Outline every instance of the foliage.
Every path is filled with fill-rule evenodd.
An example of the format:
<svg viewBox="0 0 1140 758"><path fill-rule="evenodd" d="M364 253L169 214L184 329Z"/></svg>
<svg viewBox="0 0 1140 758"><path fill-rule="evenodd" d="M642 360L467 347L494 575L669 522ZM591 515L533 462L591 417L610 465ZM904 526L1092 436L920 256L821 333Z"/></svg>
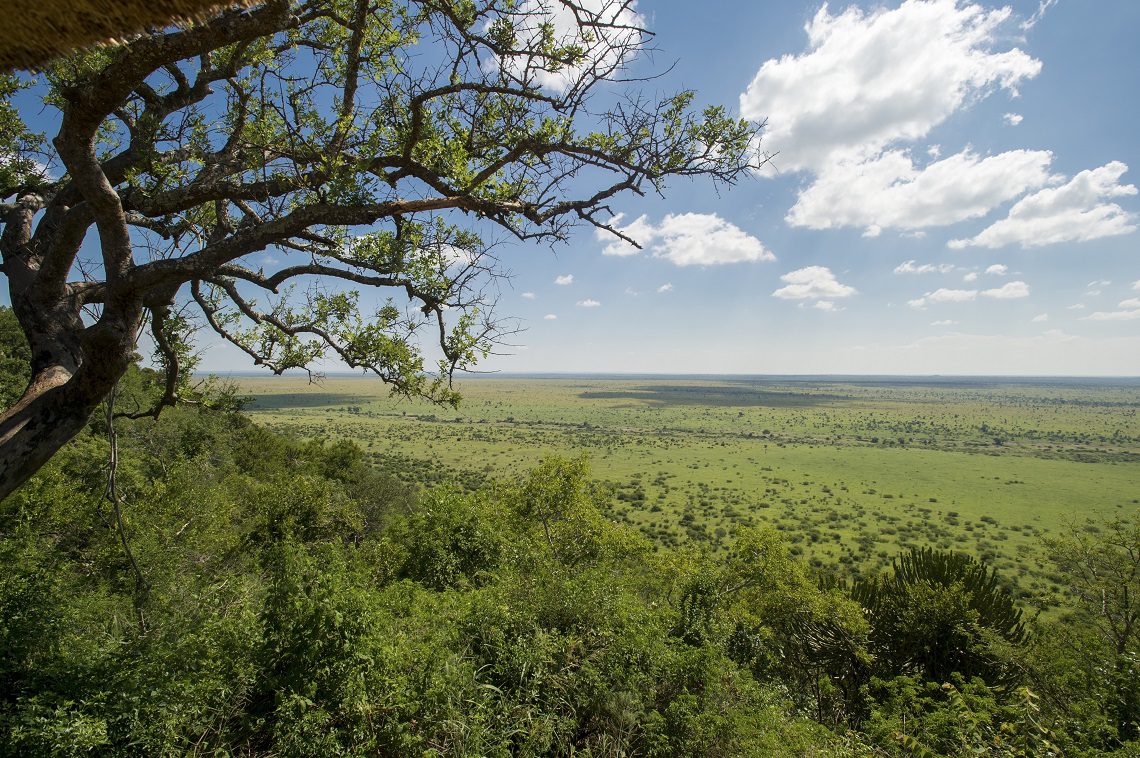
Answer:
<svg viewBox="0 0 1140 758"><path fill-rule="evenodd" d="M15 317L10 308L0 307L0 405L7 407L13 404L23 392L30 377L30 349Z"/></svg>
<svg viewBox="0 0 1140 758"><path fill-rule="evenodd" d="M45 167L38 159L43 141L43 136L33 132L26 127L17 109L12 102L15 95L31 86L30 82L10 73L0 73L0 198L7 198L15 188L23 185L33 187L40 186L47 182Z"/></svg>
<svg viewBox="0 0 1140 758"><path fill-rule="evenodd" d="M1007 685L1015 682L1017 674L1002 657L1003 646L1017 646L1025 642L1026 630L1020 609L995 572L968 555L920 547L896 559L890 574L881 580L856 582L851 592L866 609L872 627L871 642L878 661L876 669L888 676L916 673L935 683L949 682L954 673L968 680L979 677L992 685Z"/></svg>
<svg viewBox="0 0 1140 758"><path fill-rule="evenodd" d="M949 755L984 755L1014 758L1032 758L1063 755L1054 741L1056 737L1045 724L1037 696L1026 688L1020 688L1013 697L1003 702L980 680L967 682L957 675L955 683L940 684L904 676L887 681L876 679L871 681L872 715L862 728L867 739L886 754L924 758Z"/></svg>
<svg viewBox="0 0 1140 758"><path fill-rule="evenodd" d="M1072 526L1066 535L1046 539L1049 553L1073 600L1066 626L1082 631L1074 635L1073 629L1057 628L1058 637L1069 642L1063 658L1072 671L1059 673L1052 665L1054 676L1076 679L1081 684L1071 690L1079 694L1076 706L1090 707L1103 718L1102 734L1093 738L1111 745L1140 739L1140 526L1116 517L1104 525L1089 523L1082 527Z"/></svg>

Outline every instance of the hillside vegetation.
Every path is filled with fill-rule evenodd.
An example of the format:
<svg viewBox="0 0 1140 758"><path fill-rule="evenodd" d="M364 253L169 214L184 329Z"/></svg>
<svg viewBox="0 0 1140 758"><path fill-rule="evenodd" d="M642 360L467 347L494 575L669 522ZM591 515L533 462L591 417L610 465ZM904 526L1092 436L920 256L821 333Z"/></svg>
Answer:
<svg viewBox="0 0 1140 758"><path fill-rule="evenodd" d="M615 514L628 505L583 456L548 456L516 472L485 471L478 487L404 482L374 466L366 449L348 439L310 440L265 428L239 411L232 391L214 388L203 403L151 419L114 421L117 457L109 492L110 429L102 416L0 508L0 746L10 755L86 754L758 756L773 755L1135 755L1140 702L1136 608L1140 529L1122 520L1107 520L1039 540L1036 548L1061 582L1056 613L1040 618L1016 597L1017 578L960 551L894 549L884 570L849 571L794 555L796 531L761 522L735 525L729 539L664 544ZM133 370L120 386L116 404L127 409L162 389L150 371Z"/></svg>

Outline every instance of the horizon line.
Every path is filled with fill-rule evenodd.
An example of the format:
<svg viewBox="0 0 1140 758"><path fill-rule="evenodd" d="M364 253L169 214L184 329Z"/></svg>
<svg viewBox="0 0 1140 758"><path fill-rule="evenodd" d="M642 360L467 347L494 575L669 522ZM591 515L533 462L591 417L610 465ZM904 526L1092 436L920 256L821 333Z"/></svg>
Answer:
<svg viewBox="0 0 1140 758"><path fill-rule="evenodd" d="M1003 374L907 373L818 373L656 372L594 371L573 371L477 372L457 374L455 380L507 378L678 378L701 379L934 379L983 379L1084 380L1123 380L1140 381L1140 374ZM278 379L300 378L306 376L300 368L282 374L253 370L211 371L195 371L193 376L204 377L209 376ZM379 377L364 372L338 370L334 371L313 371L313 375L327 378L360 378L380 381Z"/></svg>

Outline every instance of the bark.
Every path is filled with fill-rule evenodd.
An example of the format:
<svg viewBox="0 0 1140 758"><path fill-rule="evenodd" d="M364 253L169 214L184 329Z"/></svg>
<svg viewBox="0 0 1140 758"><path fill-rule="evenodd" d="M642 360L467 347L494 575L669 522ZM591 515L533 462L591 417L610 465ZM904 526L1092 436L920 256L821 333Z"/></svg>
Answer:
<svg viewBox="0 0 1140 758"><path fill-rule="evenodd" d="M75 328L78 315L57 312L53 314L30 313L15 302L17 314L25 328L33 354L32 379L20 400L0 417L0 501L24 483L62 447L84 428L94 412L127 369L134 355L134 345L142 310L127 308L121 313L105 313L98 323L85 330Z"/></svg>

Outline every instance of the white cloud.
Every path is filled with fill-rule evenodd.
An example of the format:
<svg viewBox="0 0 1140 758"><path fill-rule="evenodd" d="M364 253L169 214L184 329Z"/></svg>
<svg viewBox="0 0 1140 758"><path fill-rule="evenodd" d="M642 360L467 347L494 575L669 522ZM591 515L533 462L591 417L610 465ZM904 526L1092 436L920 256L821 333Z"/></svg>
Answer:
<svg viewBox="0 0 1140 758"><path fill-rule="evenodd" d="M1017 126L1022 122L1023 118L1022 114L1012 113L1006 113L1003 115L1003 119L1009 126Z"/></svg>
<svg viewBox="0 0 1140 758"><path fill-rule="evenodd" d="M1039 5L1037 11L1025 21L1021 23L1021 28L1026 31L1030 30L1039 22L1046 12L1051 6L1055 5L1058 0L1039 0Z"/></svg>
<svg viewBox="0 0 1140 758"><path fill-rule="evenodd" d="M1067 306L1067 310L1084 310L1086 306L1082 304L1079 303Z"/></svg>
<svg viewBox="0 0 1140 758"><path fill-rule="evenodd" d="M579 65L563 65L542 56L527 54L507 56L488 62L491 67L497 65L509 75L557 94L563 94L575 87L584 77L591 78L596 74L611 75L621 68L644 41L646 21L636 10L636 3L619 0L580 0L572 5L552 0L522 0L513 11L502 11L501 16L510 20L513 24L518 49L533 50L541 48L540 40L546 28L553 32L553 48L579 47L582 51L584 64ZM575 18L576 14L581 18L581 25Z"/></svg>
<svg viewBox="0 0 1140 758"><path fill-rule="evenodd" d="M1086 241L1108 236L1127 234L1135 230L1136 215L1127 212L1115 203L1106 202L1106 198L1135 195L1138 191L1134 185L1122 185L1117 182L1128 169L1125 163L1114 161L1099 168L1083 171L1061 186L1043 189L1020 200L1012 206L1007 217L994 223L972 238L950 241L949 246L954 249L975 246L994 248L1017 243L1024 248L1074 241Z"/></svg>
<svg viewBox="0 0 1140 758"><path fill-rule="evenodd" d="M574 280L574 276L571 274L557 276L554 281L555 284L564 286L572 284Z"/></svg>
<svg viewBox="0 0 1140 758"><path fill-rule="evenodd" d="M647 215L640 216L629 224L623 227L619 226L624 216L622 212L612 217L607 224L634 240L643 248L650 244L658 236L658 231L648 219ZM595 234L596 240L608 242L602 251L604 255L622 257L636 255L643 251L637 247L601 228L595 228Z"/></svg>
<svg viewBox="0 0 1140 758"><path fill-rule="evenodd" d="M537 297L535 293L531 292L524 292L519 296L524 299L533 300Z"/></svg>
<svg viewBox="0 0 1140 758"><path fill-rule="evenodd" d="M590 298L588 298L577 302L577 306L585 308L595 308L601 306L601 302Z"/></svg>
<svg viewBox="0 0 1140 758"><path fill-rule="evenodd" d="M990 275L1005 276L1008 272L1008 267L1003 264L993 264L986 268L985 273Z"/></svg>
<svg viewBox="0 0 1140 758"><path fill-rule="evenodd" d="M968 290L941 288L934 291L925 293L922 297L908 301L908 304L917 309L922 309L931 303L958 302L973 301L978 294L977 290Z"/></svg>
<svg viewBox="0 0 1140 758"><path fill-rule="evenodd" d="M1015 299L1028 297L1030 292L1029 285L1022 281L1011 281L999 288L984 290L980 293L983 296L998 299Z"/></svg>
<svg viewBox="0 0 1140 758"><path fill-rule="evenodd" d="M1001 25L1011 16L1009 8L986 10L975 4L960 5L956 0L908 0L895 10L879 9L866 13L853 6L833 16L825 3L805 28L809 45L804 53L765 61L740 99L741 116L756 120L770 118L763 148L779 153L777 163L782 170L819 169L838 160L863 159L900 140L919 140L960 108L1000 87L1014 93L1018 83L1039 73L1042 64L1017 48L995 51Z"/></svg>
<svg viewBox="0 0 1140 758"><path fill-rule="evenodd" d="M715 214L684 213L666 215L659 224L653 225L644 214L623 228L618 226L622 218L622 213L611 219L610 224L646 248L651 256L669 261L678 266L708 265L775 260L775 256L756 238ZM595 234L599 240L610 240L602 252L606 255L626 256L638 254L637 248L623 240L617 239L604 230L598 229Z"/></svg>
<svg viewBox="0 0 1140 758"><path fill-rule="evenodd" d="M1098 311L1085 316L1080 320L1099 321L1114 321L1133 320L1140 319L1140 308L1121 310L1106 312Z"/></svg>
<svg viewBox="0 0 1140 758"><path fill-rule="evenodd" d="M938 320L931 322L931 326L952 326L957 325L960 323L955 320L948 320Z"/></svg>
<svg viewBox="0 0 1140 758"><path fill-rule="evenodd" d="M835 303L831 301L822 300L814 303L813 308L827 312L833 312L837 310L843 310L836 307Z"/></svg>
<svg viewBox="0 0 1140 758"><path fill-rule="evenodd" d="M1095 280L1089 282L1086 286L1090 288L1097 288L1110 286L1112 284L1112 280Z"/></svg>
<svg viewBox="0 0 1140 758"><path fill-rule="evenodd" d="M809 266L784 274L780 278L787 285L772 292L776 298L797 300L839 298L845 298L857 293L853 287L839 283L829 268L820 266Z"/></svg>
<svg viewBox="0 0 1140 758"><path fill-rule="evenodd" d="M788 224L816 229L847 227L913 230L925 227L946 225L973 218L978 218L1029 190L1044 186L1050 180L1049 167L1053 157L1049 151L1014 150L983 158L968 149L918 168L907 150L892 150L862 161L835 162L820 171L812 184L799 192L796 202L786 215Z"/></svg>
<svg viewBox="0 0 1140 758"><path fill-rule="evenodd" d="M963 281L966 283L971 283L976 281L979 277L978 272L970 272L963 276Z"/></svg>
<svg viewBox="0 0 1140 758"><path fill-rule="evenodd" d="M558 318L556 314L547 314L543 317L545 321L546 320L557 320L557 317Z"/></svg>
<svg viewBox="0 0 1140 758"><path fill-rule="evenodd" d="M1133 309L1140 308L1140 298L1132 298L1121 301L1118 306L1123 309Z"/></svg>
<svg viewBox="0 0 1140 758"><path fill-rule="evenodd" d="M1036 323L1043 323L1048 321L1048 313L1041 313L1031 319L1031 322Z"/></svg>
<svg viewBox="0 0 1140 758"><path fill-rule="evenodd" d="M908 260L895 267L894 274L914 274L937 273L951 273L954 269L954 265L949 263L933 264L916 264L916 260Z"/></svg>
<svg viewBox="0 0 1140 758"><path fill-rule="evenodd" d="M1102 294L1102 290L1096 289L1094 290L1089 290L1084 293L1084 296L1093 297L1099 296Z"/></svg>
<svg viewBox="0 0 1140 758"><path fill-rule="evenodd" d="M672 291L674 288L672 283L666 283L657 288L657 293L666 293Z"/></svg>
<svg viewBox="0 0 1140 758"><path fill-rule="evenodd" d="M1133 290L1140 291L1140 280L1137 280L1137 281L1133 283L1132 288Z"/></svg>
<svg viewBox="0 0 1140 758"><path fill-rule="evenodd" d="M639 293L634 287L630 286L625 288L624 293L627 295L633 296L635 297L639 295Z"/></svg>

